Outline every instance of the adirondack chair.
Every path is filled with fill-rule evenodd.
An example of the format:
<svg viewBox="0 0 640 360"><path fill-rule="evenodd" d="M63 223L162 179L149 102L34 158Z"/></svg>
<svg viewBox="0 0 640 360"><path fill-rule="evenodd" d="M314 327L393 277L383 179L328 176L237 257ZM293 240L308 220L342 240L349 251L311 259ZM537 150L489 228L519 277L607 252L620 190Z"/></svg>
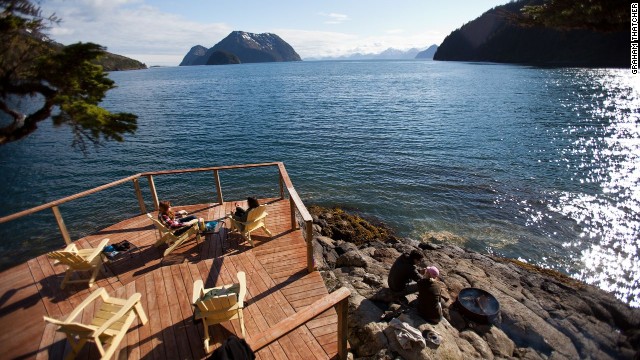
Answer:
<svg viewBox="0 0 640 360"><path fill-rule="evenodd" d="M146 324L148 320L140 301L141 293L135 293L128 299L123 299L110 297L105 289L101 288L92 293L62 321L44 316L45 321L59 326L58 331L65 333L71 346L71 351L65 359L74 359L87 341L94 341L101 355L101 359L111 359L137 315L142 325ZM100 307L94 310L95 317L87 324L76 322L74 318L81 317L83 310L98 298L102 300Z"/></svg>
<svg viewBox="0 0 640 360"><path fill-rule="evenodd" d="M159 232L160 236L154 244L157 247L163 244L167 244L167 249L163 252L163 257L166 256L192 236L195 235L198 243L201 239L198 223L193 224L188 230L178 235L175 235L175 231L168 228L150 213L146 213Z"/></svg>
<svg viewBox="0 0 640 360"><path fill-rule="evenodd" d="M231 225L231 231L238 231L244 239L250 243L253 248L254 244L251 238L251 232L252 232L262 227L266 233L270 236L272 236L271 232L267 229L265 224L265 220L268 214L266 210L266 205L261 205L248 211L246 222L242 222L233 218L232 216L230 217Z"/></svg>
<svg viewBox="0 0 640 360"><path fill-rule="evenodd" d="M70 244L63 250L50 252L46 255L50 258L55 260L54 265L63 265L67 266L65 276L60 286L63 290L66 284L88 282L88 286L92 287L98 273L102 268L103 263L101 253L103 249L108 243L109 239L107 238L102 240L100 244L96 248L84 249L78 249L75 243ZM70 280L74 271L90 271L90 277L86 279Z"/></svg>
<svg viewBox="0 0 640 360"><path fill-rule="evenodd" d="M192 303L195 307L194 312L194 319L202 319L204 328L204 348L207 353L211 351L209 344L209 326L234 319L238 319L241 327L242 336L245 337L245 330L243 318L243 304L246 293L246 274L241 271L237 273L238 283L231 284L213 288L205 289L202 280L198 280L194 282Z"/></svg>

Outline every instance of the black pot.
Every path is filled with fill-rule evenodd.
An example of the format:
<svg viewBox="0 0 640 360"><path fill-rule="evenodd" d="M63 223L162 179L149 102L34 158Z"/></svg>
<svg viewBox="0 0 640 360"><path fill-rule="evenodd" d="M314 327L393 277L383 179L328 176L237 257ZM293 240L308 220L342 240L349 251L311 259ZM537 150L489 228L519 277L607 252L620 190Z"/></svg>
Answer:
<svg viewBox="0 0 640 360"><path fill-rule="evenodd" d="M498 315L500 310L500 306L497 299L487 291L477 288L464 288L458 294L456 303L459 308L462 315L475 322L482 323L487 323L494 322Z"/></svg>

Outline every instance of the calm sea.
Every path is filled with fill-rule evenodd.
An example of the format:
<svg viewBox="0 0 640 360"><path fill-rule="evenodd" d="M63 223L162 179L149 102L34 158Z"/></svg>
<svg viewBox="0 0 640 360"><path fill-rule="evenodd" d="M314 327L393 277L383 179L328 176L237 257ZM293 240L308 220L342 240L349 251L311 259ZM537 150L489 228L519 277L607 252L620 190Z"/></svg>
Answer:
<svg viewBox="0 0 640 360"><path fill-rule="evenodd" d="M519 259L558 270L615 293L620 299L640 307L640 80L626 69L550 69L504 65L424 61L353 61L250 64L227 66L158 68L110 74L119 87L108 94L104 107L139 115L139 130L123 143L111 143L84 156L71 148L70 129L43 123L35 134L20 142L0 147L0 215L6 215L144 171L278 161L283 161L299 193L307 204L340 205L391 224L400 235L418 238L438 232L471 249ZM59 207L74 239L138 213L133 188L130 184ZM24 258L63 244L50 210L0 226L1 267L7 267ZM215 201L211 173L155 179L160 197L181 204ZM221 174L225 199L244 199L247 195L272 196L277 195L277 175L272 170ZM142 184L147 203L151 202L146 182Z"/></svg>

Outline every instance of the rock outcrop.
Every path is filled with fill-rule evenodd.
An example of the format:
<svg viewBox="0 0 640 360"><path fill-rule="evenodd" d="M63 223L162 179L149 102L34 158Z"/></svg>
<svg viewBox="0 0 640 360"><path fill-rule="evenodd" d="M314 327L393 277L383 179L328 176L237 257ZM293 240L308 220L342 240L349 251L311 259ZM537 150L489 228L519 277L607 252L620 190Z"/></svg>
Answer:
<svg viewBox="0 0 640 360"><path fill-rule="evenodd" d="M204 65L209 64L211 58L217 52L222 52L230 54L237 57L241 63L275 62L294 61L301 61L301 58L291 46L275 34L269 33L256 34L240 31L234 31L226 37L208 50L200 45L195 46L189 51L179 66L198 65Z"/></svg>
<svg viewBox="0 0 640 360"><path fill-rule="evenodd" d="M223 51L214 51L209 57L207 61L206 65L218 65L237 64L241 63L239 58L233 54Z"/></svg>
<svg viewBox="0 0 640 360"><path fill-rule="evenodd" d="M207 59L205 55L208 49L206 47L199 45L195 45L197 46L193 46L185 56L179 65L181 66L202 65L206 63Z"/></svg>
<svg viewBox="0 0 640 360"><path fill-rule="evenodd" d="M400 356L405 359L622 359L634 359L640 355L640 309L631 308L608 293L553 271L542 269L516 261L469 251L453 244L420 241L395 237L388 227L376 226L358 216L350 215L339 209L329 210L317 207L310 207L314 220L314 258L329 290L344 286L351 290L349 301L349 341L355 358L390 359ZM436 325L425 322L415 310L416 293L403 296L391 293L386 284L389 270L398 255L418 248L425 256L424 265L434 265L439 268L443 281L443 301L444 319ZM481 288L491 293L500 303L499 317L487 322L469 319L461 309L456 300L460 290L468 287ZM428 341L424 344L416 342L403 347L396 332L388 323L393 317L423 332L432 331L438 334L442 340L439 346Z"/></svg>

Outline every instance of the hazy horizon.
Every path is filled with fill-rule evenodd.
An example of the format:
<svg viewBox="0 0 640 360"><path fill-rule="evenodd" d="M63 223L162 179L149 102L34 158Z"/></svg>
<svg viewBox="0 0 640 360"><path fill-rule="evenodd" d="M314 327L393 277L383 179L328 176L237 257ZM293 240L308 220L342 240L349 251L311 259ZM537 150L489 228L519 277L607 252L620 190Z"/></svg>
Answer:
<svg viewBox="0 0 640 360"><path fill-rule="evenodd" d="M404 50L439 45L449 33L494 7L508 2L508 0L492 0L460 1L453 4L439 2L403 1L393 4L378 0L366 2L342 2L335 0L318 3L310 3L287 0L267 5L251 0L240 3L228 2L212 3L199 1L180 3L164 0L118 0L107 2L100 0L52 0L41 3L43 16L55 13L63 21L50 29L49 34L52 39L66 45L80 41L97 43L106 47L110 52L132 58L149 65L178 65L184 56L193 46L200 45L210 48L234 30L256 33L275 33L292 46L303 59L342 56L357 53L379 53L389 48Z"/></svg>

